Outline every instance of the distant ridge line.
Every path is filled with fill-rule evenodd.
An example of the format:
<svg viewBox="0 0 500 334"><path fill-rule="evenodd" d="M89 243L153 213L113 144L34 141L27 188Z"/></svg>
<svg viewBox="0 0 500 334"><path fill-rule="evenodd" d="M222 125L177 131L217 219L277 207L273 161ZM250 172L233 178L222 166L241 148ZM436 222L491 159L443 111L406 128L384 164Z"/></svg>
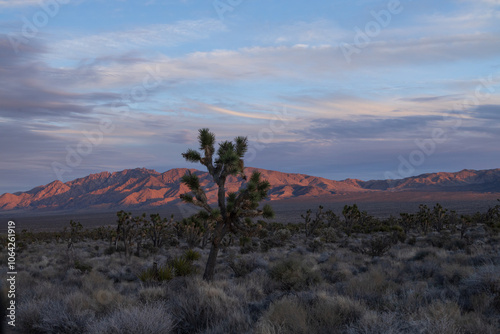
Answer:
<svg viewBox="0 0 500 334"><path fill-rule="evenodd" d="M187 187L181 183L180 179L188 170L198 175L202 186L206 189L209 201L216 203L216 186L211 180L207 172L185 168L175 168L162 173L147 168L137 168L113 172L100 172L63 183L57 180L45 185L39 186L25 192L5 193L0 196L0 211L21 210L69 210L92 209L143 208L153 208L180 203L179 195L188 191ZM358 193L366 193L403 192L455 192L500 193L500 169L478 170L465 169L454 173L445 172L429 173L397 180L374 180L364 181L350 178L340 181L296 173L284 173L270 170L247 167L244 174L250 175L255 169L261 172L263 177L271 183L270 200L320 198ZM227 191L237 191L242 185L244 181L235 177L229 177L227 184Z"/></svg>

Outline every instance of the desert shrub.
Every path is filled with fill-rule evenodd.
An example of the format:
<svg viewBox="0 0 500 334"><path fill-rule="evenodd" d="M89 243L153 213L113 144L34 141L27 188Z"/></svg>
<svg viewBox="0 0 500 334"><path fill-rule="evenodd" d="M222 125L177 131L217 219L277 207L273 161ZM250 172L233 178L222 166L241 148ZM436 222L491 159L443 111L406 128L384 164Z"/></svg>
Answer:
<svg viewBox="0 0 500 334"><path fill-rule="evenodd" d="M138 295L139 293L139 298L142 302L146 303L151 302L157 302L166 299L167 294L166 293L166 289L162 286L154 286L152 287L146 287L139 290Z"/></svg>
<svg viewBox="0 0 500 334"><path fill-rule="evenodd" d="M111 254L115 253L116 250L114 246L109 246L111 247L107 247L104 251L104 254L107 255L113 255Z"/></svg>
<svg viewBox="0 0 500 334"><path fill-rule="evenodd" d="M474 273L468 277L464 278L460 283L460 294L459 303L463 310L467 311L492 312L500 312L500 270L497 266L487 265L475 269Z"/></svg>
<svg viewBox="0 0 500 334"><path fill-rule="evenodd" d="M264 228L262 228L262 229L258 231L257 235L259 239L264 239L268 237L269 236L269 232L268 229Z"/></svg>
<svg viewBox="0 0 500 334"><path fill-rule="evenodd" d="M391 240L393 244L397 244L398 242L403 243L405 242L407 236L404 230L399 226L392 226L391 229Z"/></svg>
<svg viewBox="0 0 500 334"><path fill-rule="evenodd" d="M280 245L284 245L285 242L291 238L291 233L289 229L286 229L284 228L279 230L274 233L274 236L276 240Z"/></svg>
<svg viewBox="0 0 500 334"><path fill-rule="evenodd" d="M82 262L78 260L75 260L74 267L75 269L79 270L84 273L90 272L92 270L92 266L88 264Z"/></svg>
<svg viewBox="0 0 500 334"><path fill-rule="evenodd" d="M426 281L435 276L433 275L439 274L441 270L440 264L436 260L432 259L427 259L426 261L420 262L409 262L405 264L402 271L411 277L413 281L422 280Z"/></svg>
<svg viewBox="0 0 500 334"><path fill-rule="evenodd" d="M290 259L286 259L279 262L273 267L271 269L269 273L271 278L279 283L282 290L302 290L317 284L321 282L321 273L317 270L313 270L309 264L308 266L305 262L295 258Z"/></svg>
<svg viewBox="0 0 500 334"><path fill-rule="evenodd" d="M292 235L294 235L298 233L305 228L299 224L293 224L289 223L285 225L285 229L286 229L290 231Z"/></svg>
<svg viewBox="0 0 500 334"><path fill-rule="evenodd" d="M451 285L458 285L463 279L471 274L469 268L461 266L454 264L441 264L441 270L434 275L434 281L437 286L445 287L449 287Z"/></svg>
<svg viewBox="0 0 500 334"><path fill-rule="evenodd" d="M357 322L362 316L366 312L366 308L359 302L344 296L328 296L324 294L320 294L320 295L307 302L307 321L309 329L309 332L318 333L343 333L346 327Z"/></svg>
<svg viewBox="0 0 500 334"><path fill-rule="evenodd" d="M240 247L240 253L243 254L247 254L249 253L258 251L260 245L258 241L254 240L249 241L251 242L245 244L244 246Z"/></svg>
<svg viewBox="0 0 500 334"><path fill-rule="evenodd" d="M435 257L436 255L437 254L433 251L428 249L423 249L425 250L421 250L416 253L411 260L416 261L421 261L428 257Z"/></svg>
<svg viewBox="0 0 500 334"><path fill-rule="evenodd" d="M167 262L169 267L170 266L172 268L175 275L176 276L187 276L195 273L196 269L193 265L192 261L189 260L184 257L177 257Z"/></svg>
<svg viewBox="0 0 500 334"><path fill-rule="evenodd" d="M343 333L345 329L348 325L356 323L361 317L365 311L365 307L361 303L342 296L329 296L323 293L316 295L308 292L294 296L286 296L271 304L269 308L262 317L257 325L257 333L323 333L327 334Z"/></svg>
<svg viewBox="0 0 500 334"><path fill-rule="evenodd" d="M392 247L393 243L391 236L373 236L362 240L361 246L358 248L359 252L372 256L372 257L384 255Z"/></svg>
<svg viewBox="0 0 500 334"><path fill-rule="evenodd" d="M444 248L448 250L462 250L466 249L469 245L468 239L466 238L462 239L456 238L452 238L445 243L443 247Z"/></svg>
<svg viewBox="0 0 500 334"><path fill-rule="evenodd" d="M396 312L388 312L380 313L372 311L367 311L357 323L349 325L346 330L346 333L353 334L392 334L409 333L408 329L412 327L405 319L401 319Z"/></svg>
<svg viewBox="0 0 500 334"><path fill-rule="evenodd" d="M367 271L359 274L348 281L344 290L346 295L356 300L364 301L371 309L386 310L394 307L392 301L389 301L391 294L395 292L396 284L390 280L384 269L380 266L372 267Z"/></svg>
<svg viewBox="0 0 500 334"><path fill-rule="evenodd" d="M285 229L286 228L284 224L282 223L276 222L272 222L268 224L266 224L267 231L268 230L272 232L275 232L281 229Z"/></svg>
<svg viewBox="0 0 500 334"><path fill-rule="evenodd" d="M416 325L421 331L426 333L447 334L464 333L461 323L462 317L460 309L456 303L450 301L444 302L439 300L421 309L418 316L420 319L416 321Z"/></svg>
<svg viewBox="0 0 500 334"><path fill-rule="evenodd" d="M322 241L326 243L334 243L337 239L337 231L332 227L327 227L323 229L320 231Z"/></svg>
<svg viewBox="0 0 500 334"><path fill-rule="evenodd" d="M284 245L282 241L278 238L273 237L275 236L271 236L266 238L261 241L260 246L262 252L266 252L273 248L279 247L283 247Z"/></svg>
<svg viewBox="0 0 500 334"><path fill-rule="evenodd" d="M338 282L342 282L348 280L352 275L352 274L349 270L343 269L344 270L339 270L334 266L330 266L328 267L322 267L321 270L322 276L324 280L332 284L334 284Z"/></svg>
<svg viewBox="0 0 500 334"><path fill-rule="evenodd" d="M417 240L415 236L412 236L408 238L407 241L408 244L413 246L414 245L415 245Z"/></svg>
<svg viewBox="0 0 500 334"><path fill-rule="evenodd" d="M147 269L141 272L138 276L141 281L146 283L153 282L158 282L169 281L175 276L173 267L169 265L159 266L153 265L153 267Z"/></svg>
<svg viewBox="0 0 500 334"><path fill-rule="evenodd" d="M256 333L285 333L296 334L309 333L307 322L307 312L304 306L300 302L297 297L292 297L285 297L272 304L257 325Z"/></svg>
<svg viewBox="0 0 500 334"><path fill-rule="evenodd" d="M93 315L89 312L75 312L66 305L60 300L48 299L25 301L19 305L17 323L22 333L58 333L63 334L82 333L86 333L86 325L93 319Z"/></svg>
<svg viewBox="0 0 500 334"><path fill-rule="evenodd" d="M239 241L239 243L240 247L244 247L248 245L249 244L251 244L251 238L249 236L243 235L244 236L240 236Z"/></svg>
<svg viewBox="0 0 500 334"><path fill-rule="evenodd" d="M228 261L228 265L233 271L236 277L243 277L245 276L257 268L258 266L254 257L249 257L243 258L239 257L241 258L233 258Z"/></svg>
<svg viewBox="0 0 500 334"><path fill-rule="evenodd" d="M183 279L181 286L172 291L168 304L175 324L174 329L175 333L244 333L249 331L251 323L251 319L246 310L245 300L229 294L222 288L218 286L218 282L208 283L198 279Z"/></svg>
<svg viewBox="0 0 500 334"><path fill-rule="evenodd" d="M167 334L172 332L173 326L173 321L166 307L157 303L136 306L117 310L110 315L102 318L89 324L88 329L88 334L134 334L138 333L151 334Z"/></svg>
<svg viewBox="0 0 500 334"><path fill-rule="evenodd" d="M201 254L198 252L191 249L188 249L184 254L184 258L188 261L195 261L200 259L201 258Z"/></svg>
<svg viewBox="0 0 500 334"><path fill-rule="evenodd" d="M475 272L470 276L464 279L462 283L466 289L472 293L485 292L492 294L500 293L500 267L491 265L478 267Z"/></svg>
<svg viewBox="0 0 500 334"><path fill-rule="evenodd" d="M324 246L323 242L319 239L321 238L316 238L314 239L308 243L308 249L312 252L319 252L323 250Z"/></svg>

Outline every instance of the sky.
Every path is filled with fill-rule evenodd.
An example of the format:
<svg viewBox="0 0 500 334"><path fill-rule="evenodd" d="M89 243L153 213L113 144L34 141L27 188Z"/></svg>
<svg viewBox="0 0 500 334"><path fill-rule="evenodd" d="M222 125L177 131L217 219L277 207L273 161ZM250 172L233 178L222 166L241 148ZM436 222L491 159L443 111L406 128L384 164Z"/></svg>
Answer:
<svg viewBox="0 0 500 334"><path fill-rule="evenodd" d="M451 171L500 168L500 0L494 0L386 0L331 1L317 0L148 0L0 0L0 193L22 191L60 179L64 182L93 173L143 167L162 172L179 167L203 169L201 165L185 162L181 154L190 148L197 148L197 129L208 127L220 141L247 135L250 144L245 159L246 166L325 177L331 179L397 179L429 172Z"/></svg>

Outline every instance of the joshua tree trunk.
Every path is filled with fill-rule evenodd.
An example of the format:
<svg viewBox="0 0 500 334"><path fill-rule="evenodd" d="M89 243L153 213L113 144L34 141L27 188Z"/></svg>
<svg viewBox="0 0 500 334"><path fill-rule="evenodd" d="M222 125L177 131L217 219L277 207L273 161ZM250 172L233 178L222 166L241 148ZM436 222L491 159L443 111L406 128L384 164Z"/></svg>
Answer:
<svg viewBox="0 0 500 334"><path fill-rule="evenodd" d="M204 276L203 274L203 279L206 281L212 281L212 280L214 276L217 257L219 249L220 240L214 240L212 243L211 249L209 255L205 269Z"/></svg>

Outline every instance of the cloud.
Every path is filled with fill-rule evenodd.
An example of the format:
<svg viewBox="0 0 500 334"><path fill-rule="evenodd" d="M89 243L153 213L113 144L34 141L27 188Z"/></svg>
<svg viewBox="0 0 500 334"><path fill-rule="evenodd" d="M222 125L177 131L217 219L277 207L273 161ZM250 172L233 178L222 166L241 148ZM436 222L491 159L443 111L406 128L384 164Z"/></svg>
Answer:
<svg viewBox="0 0 500 334"><path fill-rule="evenodd" d="M483 105L477 106L473 112L473 115L475 118L488 120L495 121L500 121L500 105L493 105L489 104L487 105ZM500 126L500 124L497 124L497 127ZM493 126L494 123L489 124Z"/></svg>
<svg viewBox="0 0 500 334"><path fill-rule="evenodd" d="M432 127L432 123L443 119L439 116L411 116L407 117L380 119L372 117L366 117L360 120L330 119L316 119L311 122L308 129L303 132L303 136L307 138L315 138L335 141L350 140L362 140L366 139L377 140L396 140L404 138L406 140L420 136L425 128L426 133Z"/></svg>
<svg viewBox="0 0 500 334"><path fill-rule="evenodd" d="M172 24L157 24L140 27L124 31L115 31L86 36L74 36L73 38L59 41L51 44L52 53L57 57L67 59L95 58L104 55L128 53L132 50L144 50L145 48L160 47L173 47L188 42L206 39L215 33L219 33L225 30L225 25L218 20L212 19L203 19L199 20L191 20L179 21Z"/></svg>
<svg viewBox="0 0 500 334"><path fill-rule="evenodd" d="M259 37L259 40L265 43L270 43L282 45L287 44L295 45L301 43L311 45L316 45L335 44L343 38L346 38L348 33L347 31L337 26L334 22L324 19L307 22L301 21L286 25L267 31L265 35Z"/></svg>
<svg viewBox="0 0 500 334"><path fill-rule="evenodd" d="M228 115L239 117L257 119L272 120L276 118L276 117L272 115L263 114L261 113L251 112L244 113L246 112L240 112L220 107L199 102L195 102L196 104L209 110L214 111L218 113L222 113Z"/></svg>
<svg viewBox="0 0 500 334"><path fill-rule="evenodd" d="M415 40L375 42L362 49L360 53L353 55L352 63L348 64L340 49L335 46L301 46L253 47L234 50L217 50L209 52L198 52L174 58L162 55L148 60L137 58L126 65L126 72L123 65L109 56L106 61L93 63L86 66L86 76L80 76L83 83L87 75L91 80L93 87L110 88L142 81L149 68L155 68L162 79L178 82L197 82L195 81L226 83L230 80L234 83L245 82L256 82L260 80L283 82L293 80L304 82L316 82L336 80L351 80L353 73L365 73L366 68L377 72L394 71L405 66L425 66L477 60L495 59L500 53L500 36L495 34L478 33L474 34L440 37L432 37ZM70 77L74 78L72 71L68 71ZM75 83L76 88L80 82Z"/></svg>
<svg viewBox="0 0 500 334"><path fill-rule="evenodd" d="M0 7L8 7L6 8L13 7L25 7L39 5L41 1L42 0L0 0Z"/></svg>

